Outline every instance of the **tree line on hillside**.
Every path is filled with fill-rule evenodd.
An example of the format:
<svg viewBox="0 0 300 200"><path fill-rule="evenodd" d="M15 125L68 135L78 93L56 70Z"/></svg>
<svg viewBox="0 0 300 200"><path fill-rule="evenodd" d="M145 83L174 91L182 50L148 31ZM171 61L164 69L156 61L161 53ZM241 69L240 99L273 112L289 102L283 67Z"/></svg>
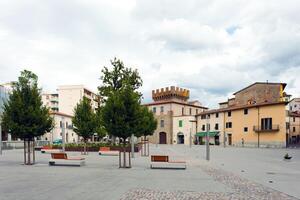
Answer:
<svg viewBox="0 0 300 200"><path fill-rule="evenodd" d="M84 97L75 107L72 122L76 133L83 138L84 144L84 151L86 154L86 144L88 140L93 134L97 133L100 138L109 135L120 138L123 144L124 164L125 168L126 141L132 134L137 137L152 135L157 126L157 122L152 113L147 107L141 105L142 94L138 90L142 85L142 80L137 70L125 67L122 61L115 59L111 61L112 69L104 67L101 72L101 77L102 85L98 87L100 99L96 112L94 112L88 99ZM51 131L54 126L54 121L50 114L49 109L42 104L41 95L41 90L38 86L38 77L31 71L23 70L17 82L13 83L13 89L8 100L4 105L4 112L2 118L2 124L5 130L9 132L14 136L24 141L24 164L34 164L34 160L30 157L32 153L34 159L34 142L35 138Z"/></svg>

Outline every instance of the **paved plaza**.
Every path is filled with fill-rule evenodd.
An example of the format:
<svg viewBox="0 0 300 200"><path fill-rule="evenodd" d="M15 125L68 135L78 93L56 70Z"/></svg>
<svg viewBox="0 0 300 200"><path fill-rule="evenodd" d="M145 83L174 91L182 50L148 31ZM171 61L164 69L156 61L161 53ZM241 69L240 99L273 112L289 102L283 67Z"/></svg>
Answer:
<svg viewBox="0 0 300 200"><path fill-rule="evenodd" d="M189 147L182 145L150 145L151 154L166 154L175 159L187 161L187 170L172 170L150 169L150 158L137 156L133 160L133 169L118 169L118 157L108 156L100 156L94 152L86 156L86 166L79 167L47 166L50 155L37 152L37 164L33 166L22 166L23 150L6 150L0 158L0 199L6 200L25 199L73 199L106 199L110 200L141 199L145 200L158 199L180 199L184 200L203 199L300 199L300 149L264 149L211 147L211 159L208 163L205 159L205 146L197 146ZM288 152L294 158L289 162L283 160L283 155ZM70 155L79 156L78 152L71 152Z"/></svg>

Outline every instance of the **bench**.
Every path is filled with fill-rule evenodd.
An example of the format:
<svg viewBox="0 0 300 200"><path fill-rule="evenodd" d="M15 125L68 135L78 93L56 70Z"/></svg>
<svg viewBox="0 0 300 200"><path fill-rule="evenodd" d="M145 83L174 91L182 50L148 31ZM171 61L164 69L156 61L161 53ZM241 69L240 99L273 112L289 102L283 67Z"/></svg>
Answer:
<svg viewBox="0 0 300 200"><path fill-rule="evenodd" d="M151 161L150 168L153 169L186 169L186 162L184 161L171 161L169 160L169 156L163 155L151 155Z"/></svg>
<svg viewBox="0 0 300 200"><path fill-rule="evenodd" d="M61 149L53 149L52 147L48 146L43 146L41 149L41 153L49 154L54 153L59 153L64 151Z"/></svg>
<svg viewBox="0 0 300 200"><path fill-rule="evenodd" d="M49 161L49 165L55 165L72 166L80 166L85 164L85 158L77 157L68 157L66 153L51 153L51 159Z"/></svg>
<svg viewBox="0 0 300 200"><path fill-rule="evenodd" d="M100 147L99 150L99 155L115 156L118 156L119 155L119 151L115 150L111 150L110 147Z"/></svg>

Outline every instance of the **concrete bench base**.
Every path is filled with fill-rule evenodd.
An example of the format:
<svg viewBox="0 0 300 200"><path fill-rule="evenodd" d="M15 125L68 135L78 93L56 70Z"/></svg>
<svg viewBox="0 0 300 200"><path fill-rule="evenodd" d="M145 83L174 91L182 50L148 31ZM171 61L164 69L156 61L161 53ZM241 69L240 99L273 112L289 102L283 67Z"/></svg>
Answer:
<svg viewBox="0 0 300 200"><path fill-rule="evenodd" d="M85 160L73 159L75 160L69 159L50 159L49 161L49 165L50 165L54 166L52 165L67 166L81 166L85 165Z"/></svg>
<svg viewBox="0 0 300 200"><path fill-rule="evenodd" d="M118 156L119 155L119 151L99 151L99 155L108 156Z"/></svg>
<svg viewBox="0 0 300 200"><path fill-rule="evenodd" d="M184 162L151 162L150 167L152 169L186 169L186 163Z"/></svg>

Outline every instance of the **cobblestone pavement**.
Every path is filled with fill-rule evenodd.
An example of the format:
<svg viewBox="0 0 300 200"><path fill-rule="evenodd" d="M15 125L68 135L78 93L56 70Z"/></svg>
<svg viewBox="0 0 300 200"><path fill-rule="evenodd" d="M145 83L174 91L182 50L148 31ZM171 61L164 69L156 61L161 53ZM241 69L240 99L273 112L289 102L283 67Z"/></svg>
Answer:
<svg viewBox="0 0 300 200"><path fill-rule="evenodd" d="M181 191L163 191L140 188L133 189L126 193L121 199L122 200L180 200L194 200L199 199L208 200L215 200L213 199L224 200L244 199L271 200L296 200L298 199L286 194L272 189L257 183L253 182L229 172L220 169L216 169L211 167L203 165L199 167L216 181L220 182L226 186L232 188L234 192L230 193L208 192Z"/></svg>

